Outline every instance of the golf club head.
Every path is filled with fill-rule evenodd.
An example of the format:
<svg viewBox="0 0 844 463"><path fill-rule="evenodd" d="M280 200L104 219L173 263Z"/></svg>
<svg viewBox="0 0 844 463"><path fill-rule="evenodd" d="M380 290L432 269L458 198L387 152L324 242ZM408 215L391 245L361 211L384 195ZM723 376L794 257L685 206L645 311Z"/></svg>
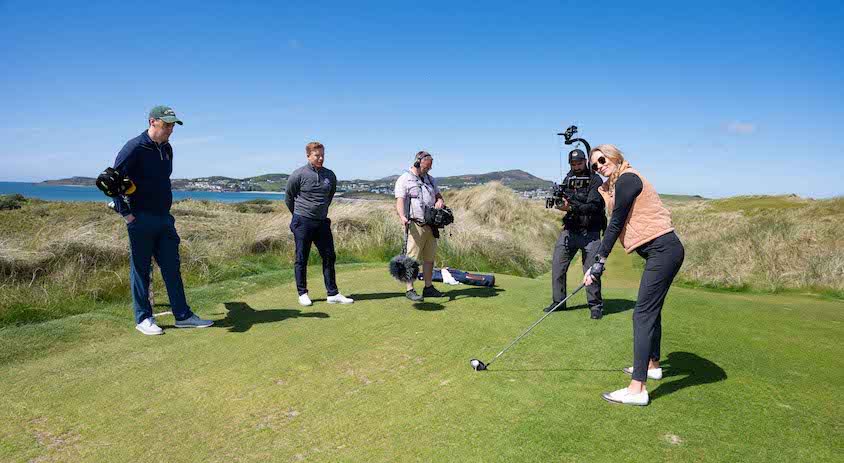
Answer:
<svg viewBox="0 0 844 463"><path fill-rule="evenodd" d="M476 371L482 371L487 369L486 365L481 361L477 359L471 359L470 362L471 367Z"/></svg>

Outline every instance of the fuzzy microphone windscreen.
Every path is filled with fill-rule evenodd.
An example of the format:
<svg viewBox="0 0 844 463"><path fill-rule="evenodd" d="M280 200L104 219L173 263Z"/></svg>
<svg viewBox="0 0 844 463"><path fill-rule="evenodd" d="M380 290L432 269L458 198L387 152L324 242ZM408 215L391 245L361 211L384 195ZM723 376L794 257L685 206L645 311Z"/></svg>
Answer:
<svg viewBox="0 0 844 463"><path fill-rule="evenodd" d="M406 255L397 255L389 262L389 271L392 276L399 281L404 283L413 282L417 279L419 272L420 264L414 259Z"/></svg>

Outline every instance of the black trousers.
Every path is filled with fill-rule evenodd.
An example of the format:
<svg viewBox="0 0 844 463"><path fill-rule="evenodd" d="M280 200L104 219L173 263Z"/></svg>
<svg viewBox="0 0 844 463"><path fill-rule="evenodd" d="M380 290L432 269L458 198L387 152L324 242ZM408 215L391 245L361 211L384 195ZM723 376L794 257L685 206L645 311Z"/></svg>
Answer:
<svg viewBox="0 0 844 463"><path fill-rule="evenodd" d="M568 269L574 257L579 250L581 254L584 273L595 261L595 257L600 249L601 241L599 232L573 232L564 229L559 236L555 245L552 264L552 302L557 303L566 298L566 277ZM600 277L594 283L586 287L587 301L591 309L601 309L603 305ZM564 310L564 306L557 310Z"/></svg>
<svg viewBox="0 0 844 463"><path fill-rule="evenodd" d="M335 265L336 257L330 219L319 220L293 214L290 225L290 229L293 233L295 242L295 258L294 271L297 288L299 295L307 293L307 266L312 242L315 244L322 259L323 274L327 295L332 296L339 293L336 282Z"/></svg>
<svg viewBox="0 0 844 463"><path fill-rule="evenodd" d="M684 260L684 247L675 233L671 232L642 245L636 250L646 261L633 314L633 331L634 347L633 372L632 376L634 380L646 382L647 367L650 359L659 360L662 329L661 314L665 299L670 287Z"/></svg>

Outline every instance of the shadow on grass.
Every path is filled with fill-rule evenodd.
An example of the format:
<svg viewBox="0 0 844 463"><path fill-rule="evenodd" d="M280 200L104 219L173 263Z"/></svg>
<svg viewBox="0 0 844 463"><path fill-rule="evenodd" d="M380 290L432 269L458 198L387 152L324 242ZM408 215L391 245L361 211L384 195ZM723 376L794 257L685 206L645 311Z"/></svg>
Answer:
<svg viewBox="0 0 844 463"><path fill-rule="evenodd" d="M613 314L620 313L631 310L635 307L636 302L635 300L621 299L604 299L604 305L603 310L605 316ZM581 304L566 309L567 311L583 309L589 309L589 304Z"/></svg>
<svg viewBox="0 0 844 463"><path fill-rule="evenodd" d="M304 312L294 309L277 309L255 310L247 304L243 302L226 302L224 305L227 311L226 317L222 320L216 321L213 327L224 328L228 328L230 332L240 333L248 331L252 326L257 324L279 322L291 318L329 318L329 314L322 312Z"/></svg>
<svg viewBox="0 0 844 463"><path fill-rule="evenodd" d="M663 380L657 388L649 392L650 398L654 400L682 389L694 386L718 382L727 379L727 374L720 366L709 360L692 353L684 352L671 352L665 360L660 362L664 373ZM673 377L683 377L673 381L665 382Z"/></svg>
<svg viewBox="0 0 844 463"><path fill-rule="evenodd" d="M471 286L458 289L444 290L441 289L447 299L444 304L455 300L467 298L485 298L494 297L506 290L495 287L480 287ZM379 293L349 294L349 296L357 301L374 300L381 300L395 298L405 298L405 292L385 292ZM427 302L413 303L413 309L424 311L436 311L445 309L443 303L433 302L442 300L444 298L427 298Z"/></svg>

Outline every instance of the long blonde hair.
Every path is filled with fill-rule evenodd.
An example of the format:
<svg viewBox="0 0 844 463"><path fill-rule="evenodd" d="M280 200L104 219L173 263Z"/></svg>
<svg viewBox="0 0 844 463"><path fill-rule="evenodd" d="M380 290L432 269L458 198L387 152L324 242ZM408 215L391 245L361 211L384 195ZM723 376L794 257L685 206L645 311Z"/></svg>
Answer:
<svg viewBox="0 0 844 463"><path fill-rule="evenodd" d="M614 195L615 185L620 175L626 170L632 166L625 160L622 152L615 145L609 144L601 144L590 151L590 163L592 157L595 152L599 152L610 161L614 163L617 166L614 172L609 176L607 180L602 186L610 195Z"/></svg>

